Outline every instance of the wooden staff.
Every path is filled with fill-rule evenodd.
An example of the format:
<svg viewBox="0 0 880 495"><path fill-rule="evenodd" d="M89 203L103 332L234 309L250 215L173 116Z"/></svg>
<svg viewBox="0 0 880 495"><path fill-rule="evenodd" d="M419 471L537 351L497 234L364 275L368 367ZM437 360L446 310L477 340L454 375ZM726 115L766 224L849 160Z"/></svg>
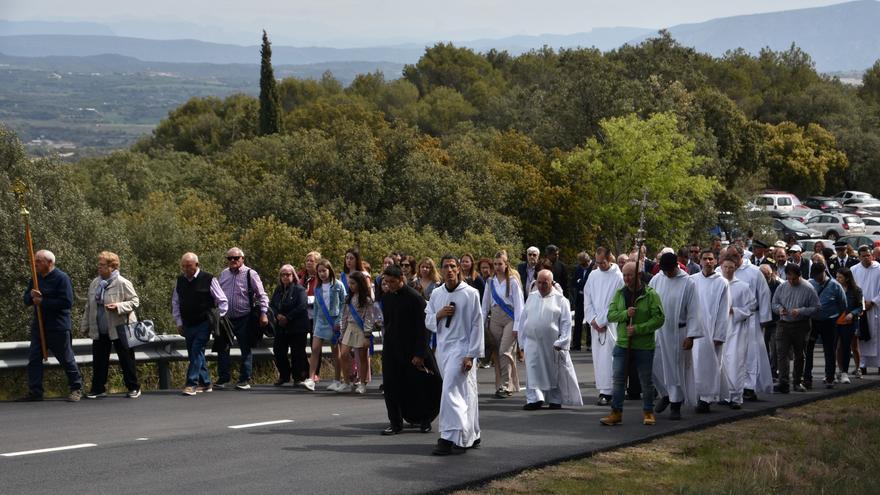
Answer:
<svg viewBox="0 0 880 495"><path fill-rule="evenodd" d="M35 256L31 232L29 222L29 212L26 207L25 201L26 185L19 179L13 189L14 192L18 198L20 207L20 214L22 215L25 225L26 244L28 249L29 261L31 270L33 289L39 291L38 277L35 264ZM48 361L48 356L43 319L40 305L35 302L35 309L38 325L42 356L43 362Z"/></svg>

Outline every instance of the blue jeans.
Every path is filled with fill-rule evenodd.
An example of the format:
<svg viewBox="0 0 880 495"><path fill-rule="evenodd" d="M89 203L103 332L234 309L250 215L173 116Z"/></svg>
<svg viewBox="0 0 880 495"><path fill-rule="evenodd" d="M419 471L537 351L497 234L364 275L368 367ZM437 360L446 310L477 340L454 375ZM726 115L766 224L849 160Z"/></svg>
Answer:
<svg viewBox="0 0 880 495"><path fill-rule="evenodd" d="M642 389L643 407L644 411L653 411L654 391L652 377L654 350L643 350L631 349L629 358L634 364L637 370ZM622 411L625 397L625 387L627 375L627 365L626 361L627 349L616 345L612 352L613 360L612 410L617 411Z"/></svg>
<svg viewBox="0 0 880 495"><path fill-rule="evenodd" d="M241 365L239 375L239 382L246 382L250 379L252 372L252 354L249 335L250 315L234 319L230 318L235 336L241 353ZM218 352L218 383L226 383L231 381L231 360L229 350Z"/></svg>
<svg viewBox="0 0 880 495"><path fill-rule="evenodd" d="M210 336L210 329L208 320L199 324L184 327L184 334L186 342L189 362L186 379L186 386L195 386L200 383L207 385L211 383L211 379L207 369L205 354L205 348Z"/></svg>
<svg viewBox="0 0 880 495"><path fill-rule="evenodd" d="M48 352L55 356L67 376L68 384L71 391L82 389L82 376L77 365L72 348L71 335L69 331L46 330L44 335ZM43 396L43 368L42 355L39 332L32 329L27 368L29 390L33 395Z"/></svg>

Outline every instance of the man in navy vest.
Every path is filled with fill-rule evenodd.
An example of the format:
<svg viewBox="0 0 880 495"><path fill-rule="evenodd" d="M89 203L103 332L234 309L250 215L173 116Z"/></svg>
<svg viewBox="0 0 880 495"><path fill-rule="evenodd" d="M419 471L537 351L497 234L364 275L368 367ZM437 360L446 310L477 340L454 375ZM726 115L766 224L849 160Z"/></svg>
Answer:
<svg viewBox="0 0 880 495"><path fill-rule="evenodd" d="M189 362L183 395L193 396L200 391L208 392L212 390L210 375L207 369L205 357L205 347L211 335L210 314L214 307L219 308L219 316L224 316L228 309L227 299L220 286L218 280L209 273L200 270L197 254L189 252L183 255L180 262L181 274L172 293L172 311L179 333L185 337Z"/></svg>

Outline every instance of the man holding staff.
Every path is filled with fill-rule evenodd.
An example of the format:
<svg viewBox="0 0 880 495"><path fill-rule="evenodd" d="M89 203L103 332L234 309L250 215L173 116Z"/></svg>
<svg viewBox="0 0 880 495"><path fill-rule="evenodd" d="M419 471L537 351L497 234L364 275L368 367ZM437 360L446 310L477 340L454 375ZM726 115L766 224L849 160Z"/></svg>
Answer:
<svg viewBox="0 0 880 495"><path fill-rule="evenodd" d="M30 282L23 299L26 306L34 306L34 318L32 322L29 359L27 367L29 392L19 401L41 401L43 397L43 364L38 313L42 314L46 347L56 358L66 373L70 392L66 401L75 402L81 399L83 382L81 374L76 363L71 341L71 309L73 305L73 289L69 276L55 266L55 255L47 250L39 250L34 257L34 264L37 275L37 285L39 289L34 289L34 281Z"/></svg>

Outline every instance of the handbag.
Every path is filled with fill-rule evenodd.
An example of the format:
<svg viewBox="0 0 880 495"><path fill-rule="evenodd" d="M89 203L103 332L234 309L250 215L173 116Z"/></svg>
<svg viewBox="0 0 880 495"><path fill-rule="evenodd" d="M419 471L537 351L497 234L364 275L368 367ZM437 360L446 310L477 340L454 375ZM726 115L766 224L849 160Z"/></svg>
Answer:
<svg viewBox="0 0 880 495"><path fill-rule="evenodd" d="M259 299L256 292L252 289L251 269L248 269L247 276L247 284L248 296L251 304L251 308L249 316L248 329L249 343L251 347L258 345L264 336L264 329L259 323L262 313Z"/></svg>
<svg viewBox="0 0 880 495"><path fill-rule="evenodd" d="M119 325L116 329L119 336L125 343L128 348L133 348L157 340L158 338L155 332L155 328L154 323L150 320L135 321L137 322Z"/></svg>

